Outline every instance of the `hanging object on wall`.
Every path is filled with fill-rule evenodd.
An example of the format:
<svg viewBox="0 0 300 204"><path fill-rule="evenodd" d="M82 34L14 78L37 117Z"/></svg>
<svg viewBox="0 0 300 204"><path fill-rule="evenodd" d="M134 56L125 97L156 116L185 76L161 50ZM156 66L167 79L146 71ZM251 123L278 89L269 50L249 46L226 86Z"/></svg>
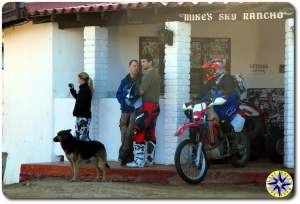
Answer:
<svg viewBox="0 0 300 204"><path fill-rule="evenodd" d="M280 64L279 67L279 73L284 73L285 71L285 65L284 64Z"/></svg>
<svg viewBox="0 0 300 204"><path fill-rule="evenodd" d="M163 26L162 25L159 31L159 40L161 44L173 45L173 31L169 30L167 27Z"/></svg>

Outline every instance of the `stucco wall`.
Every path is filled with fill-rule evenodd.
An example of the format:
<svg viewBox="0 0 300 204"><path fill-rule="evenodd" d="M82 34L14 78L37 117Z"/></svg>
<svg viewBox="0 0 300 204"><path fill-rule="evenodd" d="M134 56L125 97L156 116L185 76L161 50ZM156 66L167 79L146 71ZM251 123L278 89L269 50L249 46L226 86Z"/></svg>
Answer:
<svg viewBox="0 0 300 204"><path fill-rule="evenodd" d="M54 135L56 135L58 131L69 129L73 130L72 131L73 136L75 132L74 129L75 119L72 115L73 108L75 104L75 99L71 98L55 98L54 101ZM54 151L52 157L53 155L53 161L57 161L60 159L55 156L61 155L64 155L65 160L67 159L65 154L61 147L60 143L53 143L53 149Z"/></svg>
<svg viewBox="0 0 300 204"><path fill-rule="evenodd" d="M49 23L36 25L27 24L10 28L4 30L5 41L4 46L5 51L4 55L5 61L4 68L4 111L3 126L2 151L8 152L8 157L6 167L4 182L7 183L19 182L20 163L45 162L50 162L52 153L53 119L52 109L53 105L52 78L52 25Z"/></svg>
<svg viewBox="0 0 300 204"><path fill-rule="evenodd" d="M53 26L53 75L54 79L53 83L54 89L54 97L59 98L66 97L70 97L67 85L69 83L74 83L75 87L78 87L77 76L79 73L83 71L83 28L69 29L58 29L57 23L54 23Z"/></svg>

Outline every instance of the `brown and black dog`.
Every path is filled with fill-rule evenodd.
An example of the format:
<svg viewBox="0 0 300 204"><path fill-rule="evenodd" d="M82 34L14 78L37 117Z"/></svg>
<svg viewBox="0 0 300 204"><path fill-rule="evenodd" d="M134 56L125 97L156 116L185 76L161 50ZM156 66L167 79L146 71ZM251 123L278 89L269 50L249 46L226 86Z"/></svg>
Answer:
<svg viewBox="0 0 300 204"><path fill-rule="evenodd" d="M97 181L100 177L100 168L103 174L102 181L106 181L106 168L109 168L109 165L107 163L107 154L105 148L103 144L97 141L82 141L77 139L73 137L70 130L63 130L58 132L56 137L52 138L54 142L60 142L62 148L71 164L72 172L73 177L72 177L71 181L76 181L78 176L79 166L81 161L90 159L95 158L95 161L97 173Z"/></svg>

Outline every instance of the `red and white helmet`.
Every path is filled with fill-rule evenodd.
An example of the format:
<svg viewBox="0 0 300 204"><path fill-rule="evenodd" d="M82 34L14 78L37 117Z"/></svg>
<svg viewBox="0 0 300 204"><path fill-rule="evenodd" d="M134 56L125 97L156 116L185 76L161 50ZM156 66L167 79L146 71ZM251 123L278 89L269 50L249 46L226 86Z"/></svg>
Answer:
<svg viewBox="0 0 300 204"><path fill-rule="evenodd" d="M224 69L225 65L224 60L219 59L219 58L216 57L211 60L210 60L206 63L200 66L201 68L206 69L206 76L208 80L213 80L211 79L217 78L226 71Z"/></svg>

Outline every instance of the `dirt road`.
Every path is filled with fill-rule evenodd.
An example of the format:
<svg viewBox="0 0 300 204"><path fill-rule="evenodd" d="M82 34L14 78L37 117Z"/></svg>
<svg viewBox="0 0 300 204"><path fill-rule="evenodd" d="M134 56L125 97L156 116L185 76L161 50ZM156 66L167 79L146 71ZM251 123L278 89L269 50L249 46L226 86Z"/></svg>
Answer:
<svg viewBox="0 0 300 204"><path fill-rule="evenodd" d="M47 179L32 181L20 184L5 185L2 192L9 198L79 198L142 198L272 198L267 192L264 186L250 185L227 186L221 185L189 185L187 184L176 186L152 184L134 183L98 182L71 182L58 178L47 178Z"/></svg>

